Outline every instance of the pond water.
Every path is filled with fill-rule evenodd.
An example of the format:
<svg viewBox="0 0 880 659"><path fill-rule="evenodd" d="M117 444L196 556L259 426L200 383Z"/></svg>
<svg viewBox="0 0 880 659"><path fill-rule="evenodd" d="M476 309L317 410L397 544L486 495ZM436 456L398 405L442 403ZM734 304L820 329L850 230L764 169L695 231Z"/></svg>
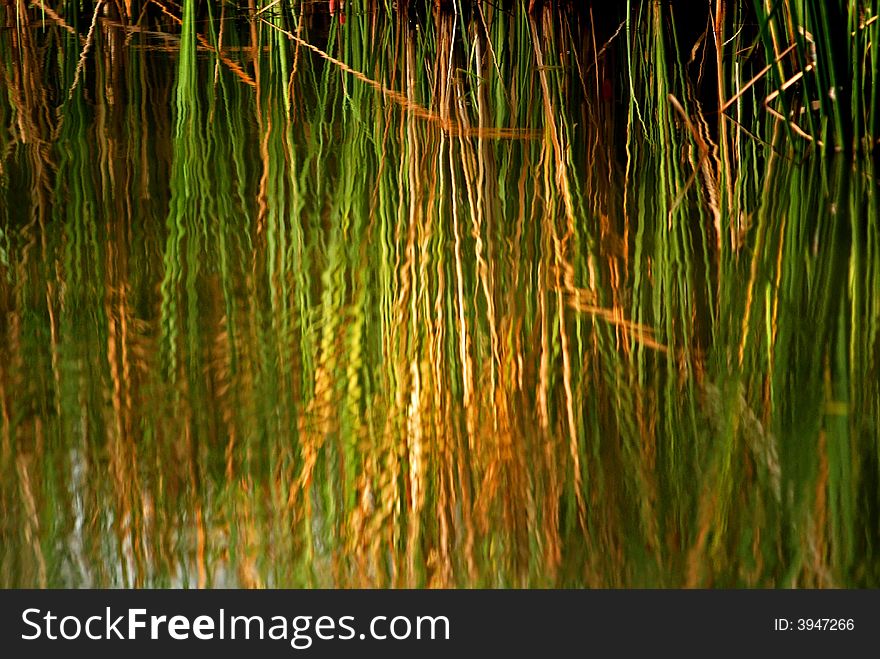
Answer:
<svg viewBox="0 0 880 659"><path fill-rule="evenodd" d="M307 16L297 23L270 11L253 18L197 14L188 0L168 34L101 16L86 46L57 21L18 26L10 13L0 36L3 93L0 97L0 586L763 587L880 585L880 231L875 166L797 148L771 116L760 139L700 110L674 68L627 73L623 34L601 54L584 18L518 12L407 21L376 12Z"/></svg>

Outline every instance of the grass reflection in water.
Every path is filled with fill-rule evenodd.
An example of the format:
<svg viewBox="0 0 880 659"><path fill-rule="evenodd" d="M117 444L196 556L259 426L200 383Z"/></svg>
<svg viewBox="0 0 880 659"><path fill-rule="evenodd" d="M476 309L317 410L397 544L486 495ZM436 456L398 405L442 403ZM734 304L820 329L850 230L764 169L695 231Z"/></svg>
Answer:
<svg viewBox="0 0 880 659"><path fill-rule="evenodd" d="M234 18L229 4L145 4L141 22L114 9L84 12L1 9L0 194L0 583L4 586L809 586L878 586L880 235L875 165L858 147L876 133L876 100L854 94L853 118L813 104L801 110L770 72L747 87L773 58L732 54L749 45L783 52L787 34L758 11L766 35L735 31L739 13L721 17L737 50L724 50L709 81L690 54L712 63L717 45L685 35L667 3L636 3L622 27L585 12L502 10L486 2L466 13L431 12L412 23L382 7L332 16L298 2ZM853 31L852 61L876 62L877 20ZM732 98L724 119L704 105ZM857 146L835 156L844 136Z"/></svg>

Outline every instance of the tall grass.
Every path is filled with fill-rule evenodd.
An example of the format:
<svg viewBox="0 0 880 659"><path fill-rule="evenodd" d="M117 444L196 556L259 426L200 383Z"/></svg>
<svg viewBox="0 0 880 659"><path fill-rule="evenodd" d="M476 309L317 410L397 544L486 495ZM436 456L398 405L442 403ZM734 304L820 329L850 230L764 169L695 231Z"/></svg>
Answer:
<svg viewBox="0 0 880 659"><path fill-rule="evenodd" d="M878 34L878 4L876 0L820 2L774 3L766 1L753 3L766 60L774 64L771 73L778 103L787 110L789 120L797 126L797 134L810 141L833 144L837 149L846 151L871 150L876 142L878 132L875 91L878 68L876 41ZM794 49L782 56L790 47Z"/></svg>
<svg viewBox="0 0 880 659"><path fill-rule="evenodd" d="M713 3L705 26L677 14L678 5L633 2L609 12L456 2L457 11L395 12L384 3L347 3L345 21L297 1L236 15L231 5L186 0L182 6L111 3L92 28L93 6L60 5L42 23L40 4L4 14L0 61L7 92L0 100L0 276L0 583L5 585L248 586L877 586L880 469L877 333L880 316L876 173L865 153L875 135L873 5ZM848 104L816 98L834 69L859 64ZM847 48L821 45L837 20L857 16Z"/></svg>

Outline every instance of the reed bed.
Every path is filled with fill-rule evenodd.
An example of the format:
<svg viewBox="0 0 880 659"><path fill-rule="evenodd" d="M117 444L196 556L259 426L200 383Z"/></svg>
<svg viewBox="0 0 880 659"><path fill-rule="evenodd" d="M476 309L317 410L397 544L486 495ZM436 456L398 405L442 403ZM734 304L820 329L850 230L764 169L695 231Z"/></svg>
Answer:
<svg viewBox="0 0 880 659"><path fill-rule="evenodd" d="M877 2L715 2L704 16L682 15L679 3L627 2L613 9L546 2L251 2L246 5L192 1L16 2L0 7L0 199L0 582L3 586L486 587L876 587L880 578L879 218L876 167Z"/></svg>

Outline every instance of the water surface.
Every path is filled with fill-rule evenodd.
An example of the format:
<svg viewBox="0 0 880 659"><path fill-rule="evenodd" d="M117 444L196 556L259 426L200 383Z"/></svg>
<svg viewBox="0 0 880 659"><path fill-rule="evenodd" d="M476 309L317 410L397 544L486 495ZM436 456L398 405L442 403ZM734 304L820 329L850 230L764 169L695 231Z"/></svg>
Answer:
<svg viewBox="0 0 880 659"><path fill-rule="evenodd" d="M254 20L197 14L188 0L178 32L165 37L101 19L81 64L82 43L56 22L0 32L4 89L0 102L0 586L447 586L877 587L880 582L880 374L878 368L880 265L876 175L871 164L791 149L773 120L760 140L727 124L723 144L711 119L688 125L666 96L672 93L696 119L701 107L673 66L625 80L620 40L598 61L588 22L574 16L489 12L484 21L439 15L415 24L376 12L291 20L269 12ZM702 156L692 130L719 146Z"/></svg>

